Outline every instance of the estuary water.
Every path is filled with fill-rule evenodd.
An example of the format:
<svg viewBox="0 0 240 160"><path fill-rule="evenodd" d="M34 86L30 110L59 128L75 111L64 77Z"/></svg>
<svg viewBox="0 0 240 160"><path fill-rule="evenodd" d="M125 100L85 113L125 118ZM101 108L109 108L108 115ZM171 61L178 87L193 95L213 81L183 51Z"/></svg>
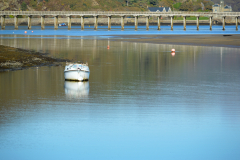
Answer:
<svg viewBox="0 0 240 160"><path fill-rule="evenodd" d="M45 53L52 57L65 58L75 61L87 61L91 72L89 82L68 82L64 80L63 70L64 66L41 67L0 73L0 159L8 160L25 159L23 160L62 159L84 160L93 159L165 159L224 160L228 159L235 160L240 159L240 69L240 49L236 48L156 44L120 42L98 36L90 38L84 37L73 37L71 31L63 30L57 30L62 36L49 36L40 29L35 32L41 32L45 35L15 35L3 34L1 30L0 44L20 48L29 49ZM176 48L176 53L174 57L169 50ZM106 49L108 44L111 49ZM21 33L24 30L16 30Z"/></svg>

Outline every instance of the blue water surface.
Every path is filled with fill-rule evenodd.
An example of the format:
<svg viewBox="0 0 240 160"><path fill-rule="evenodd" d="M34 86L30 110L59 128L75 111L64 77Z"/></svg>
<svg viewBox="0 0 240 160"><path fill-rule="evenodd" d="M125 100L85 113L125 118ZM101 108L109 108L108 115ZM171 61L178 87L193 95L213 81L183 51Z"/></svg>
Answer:
<svg viewBox="0 0 240 160"><path fill-rule="evenodd" d="M197 30L195 25L189 25L186 27L186 31L183 30L183 26L181 25L176 25L173 27L173 31L172 31L170 26L168 25L162 25L160 31L157 30L157 26L150 26L148 31L146 30L146 26L138 26L138 30L136 32L134 26L125 26L124 30L122 32L121 30L121 26L112 26L110 31L108 31L107 26L98 26L98 30L94 30L94 26L85 26L84 30L81 30L81 26L72 26L71 31L70 29L69 31L67 26L59 26L57 30L54 29L54 26L45 26L45 30L41 30L41 26L32 26L32 29L30 30L27 29L27 26L19 26L18 30L14 30L14 26L6 26L6 30L0 30L0 34L7 34L28 35L34 35L51 36L55 35L56 36L62 35L71 36L91 36L112 35L139 35L137 34L149 35L164 34L162 35L169 34L240 34L240 30L236 31L236 26L234 25L226 25L225 30L222 30L222 26L218 25L213 25L211 31L209 25L203 25L199 26L199 30ZM24 32L27 31L27 33Z"/></svg>
<svg viewBox="0 0 240 160"><path fill-rule="evenodd" d="M240 34L235 30L235 26L226 26L226 30L222 31L222 26L214 26L211 32L207 26L200 26L200 30L196 31L196 26L187 26L187 31L183 31L183 26L174 26L174 31L170 31L170 26L161 26L161 31L157 31L155 26L150 26L150 30L146 31L145 26L139 26L139 31L134 31L134 26L125 26L125 30L121 31L120 26L112 26L112 31L107 31L107 26L99 26L98 30L94 31L93 26L85 26L85 30L81 31L80 26L72 26L71 31L64 27L54 30L53 26L46 26L46 30L40 30L40 26L33 26L33 30L27 30L27 26L19 26L19 30L14 30L14 26L7 26L5 30L0 30L0 44L7 46L46 53L51 57L64 58L76 61L87 61L91 72L89 82L76 82L68 83L64 78L64 66L54 66L36 67L24 70L0 72L0 160L66 160L70 159L75 160L160 160L240 160L240 154L240 71L240 48L214 47L166 44L134 43L119 41L104 40L94 37L111 37L111 35L154 34ZM176 55L171 54L172 47L176 49ZM94 38L83 38L89 36Z"/></svg>

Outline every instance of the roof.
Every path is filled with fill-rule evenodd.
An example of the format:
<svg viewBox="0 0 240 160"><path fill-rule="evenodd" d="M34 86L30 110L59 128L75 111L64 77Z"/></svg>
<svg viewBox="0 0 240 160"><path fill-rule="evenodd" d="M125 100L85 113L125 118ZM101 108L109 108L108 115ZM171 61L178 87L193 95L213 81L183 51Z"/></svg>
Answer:
<svg viewBox="0 0 240 160"><path fill-rule="evenodd" d="M162 12L164 8L165 7L149 7L149 9L148 7L149 11L154 12L158 12L156 11L161 12Z"/></svg>
<svg viewBox="0 0 240 160"><path fill-rule="evenodd" d="M167 12L172 9L169 8L171 7L165 7L166 12Z"/></svg>
<svg viewBox="0 0 240 160"><path fill-rule="evenodd" d="M227 5L223 8L228 9L229 8L230 9L232 7Z"/></svg>

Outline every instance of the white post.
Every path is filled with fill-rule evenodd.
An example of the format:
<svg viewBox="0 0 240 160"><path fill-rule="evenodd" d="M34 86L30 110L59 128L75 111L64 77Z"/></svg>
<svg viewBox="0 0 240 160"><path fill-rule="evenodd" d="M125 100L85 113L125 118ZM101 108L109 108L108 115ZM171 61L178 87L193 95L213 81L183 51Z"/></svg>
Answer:
<svg viewBox="0 0 240 160"><path fill-rule="evenodd" d="M108 16L108 30L111 30L111 16Z"/></svg>
<svg viewBox="0 0 240 160"><path fill-rule="evenodd" d="M1 29L5 29L5 15L2 15L1 18Z"/></svg>
<svg viewBox="0 0 240 160"><path fill-rule="evenodd" d="M41 17L41 29L44 29L45 28L45 24L44 19L45 21L45 16L43 14Z"/></svg>
<svg viewBox="0 0 240 160"><path fill-rule="evenodd" d="M33 16L29 15L28 18L28 29L31 29L31 17Z"/></svg>
<svg viewBox="0 0 240 160"><path fill-rule="evenodd" d="M160 30L160 16L157 17L158 25L158 30Z"/></svg>
<svg viewBox="0 0 240 160"><path fill-rule="evenodd" d="M149 30L149 16L146 16L146 30Z"/></svg>
<svg viewBox="0 0 240 160"><path fill-rule="evenodd" d="M196 16L197 20L197 30L199 30L199 16Z"/></svg>
<svg viewBox="0 0 240 160"><path fill-rule="evenodd" d="M67 16L68 20L68 28L70 31L71 27L71 16L69 16L71 15Z"/></svg>
<svg viewBox="0 0 240 160"><path fill-rule="evenodd" d="M15 29L18 29L18 16L16 14L14 17L14 21Z"/></svg>
<svg viewBox="0 0 240 160"><path fill-rule="evenodd" d="M84 30L84 16L81 16L81 30Z"/></svg>
<svg viewBox="0 0 240 160"><path fill-rule="evenodd" d="M186 16L183 16L183 20L184 30L186 30Z"/></svg>
<svg viewBox="0 0 240 160"><path fill-rule="evenodd" d="M95 21L94 22L94 30L97 30L98 26L98 16L94 16Z"/></svg>
<svg viewBox="0 0 240 160"><path fill-rule="evenodd" d="M236 23L236 30L238 30L238 17L235 17Z"/></svg>
<svg viewBox="0 0 240 160"><path fill-rule="evenodd" d="M225 30L225 16L223 16L223 20L222 24L223 26L223 30Z"/></svg>
<svg viewBox="0 0 240 160"><path fill-rule="evenodd" d="M124 16L121 16L121 30L124 30Z"/></svg>
<svg viewBox="0 0 240 160"><path fill-rule="evenodd" d="M135 30L138 30L138 16L135 16Z"/></svg>
<svg viewBox="0 0 240 160"><path fill-rule="evenodd" d="M171 30L173 30L173 16L171 16Z"/></svg>
<svg viewBox="0 0 240 160"><path fill-rule="evenodd" d="M212 30L212 16L208 17L210 18L210 23L209 21L210 26L210 30Z"/></svg>
<svg viewBox="0 0 240 160"><path fill-rule="evenodd" d="M54 19L54 29L58 29L58 16L55 16Z"/></svg>

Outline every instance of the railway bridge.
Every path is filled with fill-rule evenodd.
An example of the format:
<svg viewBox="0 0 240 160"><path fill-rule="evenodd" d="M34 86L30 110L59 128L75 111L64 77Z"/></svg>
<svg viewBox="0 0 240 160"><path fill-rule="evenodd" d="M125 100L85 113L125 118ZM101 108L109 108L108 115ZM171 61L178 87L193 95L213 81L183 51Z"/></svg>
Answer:
<svg viewBox="0 0 240 160"><path fill-rule="evenodd" d="M219 12L215 13L211 12L153 12L145 11L147 12L124 11L0 11L1 21L1 28L5 30L5 18L10 16L14 16L14 23L15 29L18 29L18 17L21 16L27 16L28 18L28 29L31 29L31 19L33 16L37 16L41 18L41 28L44 29L45 25L44 20L46 16L53 16L54 18L54 29L58 29L58 17L60 16L69 18L68 19L68 29L71 29L71 17L74 16L79 16L81 19L81 29L84 30L84 17L94 17L94 29L97 30L98 26L98 17L100 16L108 18L108 30L111 30L111 17L114 16L120 17L121 25L121 30L124 30L124 18L127 16L131 16L135 18L135 30L139 29L138 28L138 17L146 17L146 30L149 30L149 17L157 17L157 29L160 30L161 22L160 23L161 17L170 17L171 21L171 30L173 30L173 17L183 17L183 22L184 30L186 30L186 17L193 16L191 17L196 17L196 29L199 30L199 17L209 17L209 22L210 30L212 30L212 27L213 17L221 17L222 19L222 26L224 31L225 29L225 18L228 17L233 17L235 18L236 26L236 30L238 30L238 17L240 16L240 12Z"/></svg>

